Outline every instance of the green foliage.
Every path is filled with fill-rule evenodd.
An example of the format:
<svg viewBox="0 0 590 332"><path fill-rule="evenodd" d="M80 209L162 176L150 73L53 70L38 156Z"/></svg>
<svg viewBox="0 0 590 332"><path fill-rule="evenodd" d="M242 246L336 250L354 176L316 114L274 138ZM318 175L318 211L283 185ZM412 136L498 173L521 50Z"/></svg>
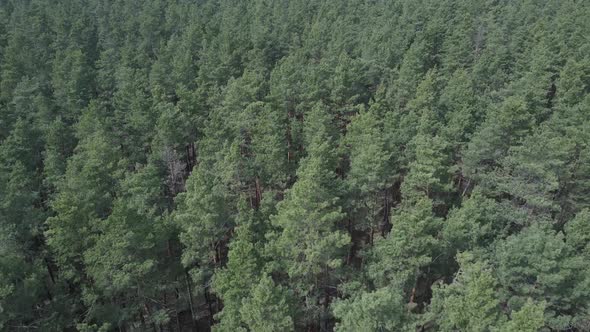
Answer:
<svg viewBox="0 0 590 332"><path fill-rule="evenodd" d="M492 199L486 198L481 192L476 191L467 199L463 201L463 205L450 211L443 225L442 236L453 250L459 251L474 250L480 248L486 248L492 244L494 240L504 234L505 228L509 226L510 219L505 215L507 211Z"/></svg>
<svg viewBox="0 0 590 332"><path fill-rule="evenodd" d="M500 301L496 293L497 283L487 262L478 261L474 260L474 256L468 253L458 255L458 260L461 267L451 284L438 286L433 289L433 296L431 304L431 313L441 331L467 330L472 331L490 331L502 324L503 320L500 309Z"/></svg>
<svg viewBox="0 0 590 332"><path fill-rule="evenodd" d="M118 150L103 132L97 131L80 142L73 157L69 160L64 178L58 185L59 193L52 202L52 208L56 215L47 220L48 228L46 232L48 244L55 253L57 262L62 266L65 277L79 280L81 276L73 270L81 269L80 262L84 252L92 243L92 236L101 220L107 218L112 209L113 196L121 176L121 167L122 159Z"/></svg>
<svg viewBox="0 0 590 332"><path fill-rule="evenodd" d="M350 146L350 169L348 173L347 181L354 189L358 190L362 193L368 193L376 191L386 187L390 175L387 170L388 162L391 157L391 153L387 151L385 138L382 132L380 120L372 109L368 111L363 111L353 118L347 129L347 134L345 138L345 143Z"/></svg>
<svg viewBox="0 0 590 332"><path fill-rule="evenodd" d="M393 331L402 330L404 326L404 319L407 314L405 304L399 290L394 287L384 287L372 292L363 293L359 297L340 301L335 303L333 311L335 316L341 321L336 324L335 331L356 331L360 330L371 331Z"/></svg>
<svg viewBox="0 0 590 332"><path fill-rule="evenodd" d="M446 142L437 136L431 137L419 133L414 139L416 159L409 165L410 170L404 179L401 190L403 197L409 202L415 201L423 196L434 198L439 194L450 191L448 167L445 167L447 163L446 157L443 152L446 147Z"/></svg>
<svg viewBox="0 0 590 332"><path fill-rule="evenodd" d="M299 296L306 297L306 310L310 311L305 318L310 319L320 314L313 303L316 296L320 296L320 290L330 284L330 280L336 277L335 272L342 264L346 247L350 241L349 236L337 228L345 217L338 200L339 182L333 170L336 164L329 116L322 107L315 107L305 120L310 123L306 138L308 156L302 160L297 173L297 181L287 192L284 200L277 205L277 214L271 217L272 225L278 228L278 232L270 235L269 253L275 254L274 263L279 271L288 274L289 285Z"/></svg>
<svg viewBox="0 0 590 332"><path fill-rule="evenodd" d="M294 331L294 313L290 303L290 293L280 286L277 286L269 276L263 276L258 283L252 290L250 296L242 302L242 306L240 312L246 325L250 330L267 332L274 331Z"/></svg>
<svg viewBox="0 0 590 332"><path fill-rule="evenodd" d="M517 97L509 97L500 105L496 109L488 111L488 116L480 128L474 135L465 154L464 162L465 166L465 174L482 182L482 185L493 188L495 182L490 177L490 173L500 160L505 157L510 147L518 144L520 140L530 132L534 122L533 116L523 100Z"/></svg>
<svg viewBox="0 0 590 332"><path fill-rule="evenodd" d="M194 277L200 281L211 272L206 268L212 264L217 264L219 259L220 242L230 226L232 221L225 206L226 200L224 189L217 180L200 166L192 174L186 182L186 192L177 195L177 203L178 207L174 214L175 221L181 229L180 239L186 248L183 252L182 262L187 267L198 267L195 271Z"/></svg>
<svg viewBox="0 0 590 332"><path fill-rule="evenodd" d="M427 198L421 198L412 205L405 206L392 216L392 230L386 238L378 240L372 254L373 258L368 267L369 276L373 279L375 284L381 287L395 281L410 288L421 273L421 269L429 265L433 260L441 246L436 237L441 225L441 220L433 215L432 208L432 202Z"/></svg>
<svg viewBox="0 0 590 332"><path fill-rule="evenodd" d="M588 251L588 248L590 248L590 212L587 208L579 213L570 221L566 224L565 228L566 240L568 244L574 249L578 251Z"/></svg>
<svg viewBox="0 0 590 332"><path fill-rule="evenodd" d="M456 70L448 81L441 94L439 102L441 107L444 111L446 125L442 130L443 135L452 143L455 149L461 149L467 143L481 119L483 111L477 108L478 102L470 73L464 70Z"/></svg>
<svg viewBox="0 0 590 332"><path fill-rule="evenodd" d="M351 216L355 221L354 227L358 229L373 229L382 225L389 211L382 211L382 203L389 200L387 189L392 185L394 174L392 175L389 167L393 158L386 143L386 138L383 132L382 123L378 118L377 111L379 105L373 104L370 110L366 111L362 110L357 116L353 117L348 127L344 142L349 148L350 168L345 183L350 194L349 202L351 211Z"/></svg>
<svg viewBox="0 0 590 332"><path fill-rule="evenodd" d="M544 325L544 315L545 305L544 303L536 304L529 298L522 308L518 311L512 313L511 318L499 331L515 331L532 332L539 331Z"/></svg>
<svg viewBox="0 0 590 332"><path fill-rule="evenodd" d="M176 0L106 1L92 0L0 1L0 331L173 331L194 330L239 331L537 331L585 331L590 329L589 211L590 207L590 1L395 0L391 1Z"/></svg>
<svg viewBox="0 0 590 332"><path fill-rule="evenodd" d="M236 331L245 329L246 322L252 320L241 314L244 300L248 299L254 288L260 280L264 261L262 256L263 246L256 238L259 230L256 226L260 216L251 209L242 201L235 231L236 235L229 246L228 261L225 267L216 271L213 280L213 289L224 302L224 309L216 316L221 322L214 327L220 331Z"/></svg>
<svg viewBox="0 0 590 332"><path fill-rule="evenodd" d="M498 280L503 287L502 297L507 301L508 306L515 309L523 306L527 298L531 298L536 301L547 301L547 312L546 323L550 326L556 328L564 328L572 324L572 316L564 313L569 312L574 313L584 310L580 305L587 302L588 291L578 291L579 284L585 282L585 275L586 267L567 244L562 233L555 233L546 223L537 223L528 227L521 232L498 243L496 250L496 255ZM563 314L556 315L557 311Z"/></svg>
<svg viewBox="0 0 590 332"><path fill-rule="evenodd" d="M14 231L6 227L2 227L0 251L0 314L0 329L9 331L15 322L21 322L25 326L34 321L36 316L35 308L30 304L38 302L42 298L43 286L43 274L38 261L32 263L27 262L27 258L19 247L18 242Z"/></svg>

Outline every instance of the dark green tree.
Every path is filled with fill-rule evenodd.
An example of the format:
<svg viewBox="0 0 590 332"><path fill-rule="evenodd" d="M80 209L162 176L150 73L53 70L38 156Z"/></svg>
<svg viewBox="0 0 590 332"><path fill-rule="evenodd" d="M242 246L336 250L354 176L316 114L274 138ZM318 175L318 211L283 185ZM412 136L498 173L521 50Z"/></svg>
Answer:
<svg viewBox="0 0 590 332"><path fill-rule="evenodd" d="M297 181L287 193L284 201L280 202L277 207L277 214L271 218L272 224L279 229L271 238L269 248L275 257L276 270L287 275L288 285L302 301L303 319L307 324L323 324L330 298L329 287L334 287L337 280L335 271L342 265L350 238L339 227L345 217L339 202L338 196L340 184L334 171L337 165L334 134L330 117L324 105L318 105L306 116L306 148L307 156L302 160L297 173Z"/></svg>

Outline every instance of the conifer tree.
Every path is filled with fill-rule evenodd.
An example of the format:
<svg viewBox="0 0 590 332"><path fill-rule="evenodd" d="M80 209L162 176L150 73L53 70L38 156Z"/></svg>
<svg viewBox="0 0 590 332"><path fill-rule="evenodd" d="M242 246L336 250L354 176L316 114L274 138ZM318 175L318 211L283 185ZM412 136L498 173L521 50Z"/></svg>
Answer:
<svg viewBox="0 0 590 332"><path fill-rule="evenodd" d="M347 189L351 191L351 199L355 213L354 218L359 219L354 226L359 229L374 229L385 226L388 222L388 218L391 198L387 190L393 183L393 175L388 167L392 158L392 153L388 151L381 121L377 117L376 110L373 108L366 111L362 111L352 119L343 142L349 146L350 166L346 180Z"/></svg>
<svg viewBox="0 0 590 332"><path fill-rule="evenodd" d="M64 178L58 185L59 192L50 204L55 215L47 220L48 228L46 232L48 244L55 254L55 258L65 277L77 281L84 280L82 258L84 253L93 243L93 235L101 221L107 218L112 209L113 199L121 177L124 161L117 146L113 143L109 136L102 130L101 125L94 112L98 112L98 108L90 108L84 120L80 122L78 135L84 137L77 146L74 154L69 160Z"/></svg>
<svg viewBox="0 0 590 332"><path fill-rule="evenodd" d="M530 297L536 302L546 301L546 324L553 328L563 329L573 324L573 318L578 311L585 310L578 303L585 303L588 295L586 291L578 291L580 283L584 281L585 265L575 256L564 240L564 234L553 231L548 224L539 221L520 232L497 244L496 254L498 282L503 286L502 298L506 299L508 306L512 309L520 309Z"/></svg>
<svg viewBox="0 0 590 332"><path fill-rule="evenodd" d="M330 117L324 105L317 105L306 118L307 128L305 139L307 156L302 160L297 173L297 181L287 193L284 201L280 202L277 207L277 214L271 218L272 223L280 231L271 237L269 248L279 256L275 259L278 271L286 274L289 285L301 300L305 321L313 324L315 320L321 324L330 299L328 290L336 279L336 271L342 264L346 247L350 240L339 227L345 217L338 199L339 182L334 171L337 165L334 136Z"/></svg>
<svg viewBox="0 0 590 332"><path fill-rule="evenodd" d="M386 331L403 330L411 325L406 325L408 320L405 303L402 294L398 288L389 286L381 288L373 292L363 292L356 298L338 301L334 306L334 315L339 321L335 327L335 331L358 331L359 329L369 331Z"/></svg>
<svg viewBox="0 0 590 332"><path fill-rule="evenodd" d="M499 296L496 292L497 282L488 263L474 260L474 256L467 252L459 256L458 260L461 268L450 285L439 285L433 289L433 296L430 308L430 313L441 331L465 330L474 331L485 331L492 330L504 324L505 318L501 312Z"/></svg>
<svg viewBox="0 0 590 332"><path fill-rule="evenodd" d="M228 260L226 266L216 271L213 280L213 288L216 294L220 297L224 304L223 310L217 316L219 322L214 329L221 331L237 331L246 329L246 318L241 316L241 310L243 303L250 295L262 276L264 263L263 250L263 243L260 237L261 227L260 213L250 208L245 200L240 200L239 213L236 222L235 235L229 246Z"/></svg>
<svg viewBox="0 0 590 332"><path fill-rule="evenodd" d="M262 276L259 282L254 287L248 298L244 300L240 309L240 313L249 329L250 330L269 332L274 331L295 331L295 325L294 318L295 314L292 303L290 292L280 285L276 285L269 276Z"/></svg>

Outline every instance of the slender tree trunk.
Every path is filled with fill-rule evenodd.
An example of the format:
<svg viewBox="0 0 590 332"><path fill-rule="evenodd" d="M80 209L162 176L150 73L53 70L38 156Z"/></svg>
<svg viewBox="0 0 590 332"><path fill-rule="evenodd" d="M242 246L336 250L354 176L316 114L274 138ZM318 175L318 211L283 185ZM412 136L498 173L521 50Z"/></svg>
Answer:
<svg viewBox="0 0 590 332"><path fill-rule="evenodd" d="M139 315L140 320L142 328L145 331L147 331L147 327L145 319L143 314L143 310L140 310Z"/></svg>
<svg viewBox="0 0 590 332"><path fill-rule="evenodd" d="M382 236L385 236L390 230L390 226L389 217L390 211L389 194L389 190L385 188L384 197L384 208L382 226L381 230Z"/></svg>
<svg viewBox="0 0 590 332"><path fill-rule="evenodd" d="M288 163L290 163L292 159L292 148L291 150L292 142L291 128L290 123L287 127L286 135L287 147L287 153ZM292 112L289 111L288 114L288 120L289 122L292 117Z"/></svg>
<svg viewBox="0 0 590 332"><path fill-rule="evenodd" d="M217 266L218 260L218 258L217 243L213 242L210 243L210 248L212 249L214 254L213 257L213 262L215 266Z"/></svg>
<svg viewBox="0 0 590 332"><path fill-rule="evenodd" d="M185 269L185 280L186 284L190 310L191 314L191 321L194 325L195 321L195 314L193 300L192 293L192 289L191 285L190 278L187 271Z"/></svg>
<svg viewBox="0 0 590 332"><path fill-rule="evenodd" d="M209 315L208 319L209 321L210 326L212 326L214 322L213 315L214 317L214 314L210 296L208 288L206 288L204 293L205 299L208 307Z"/></svg>
<svg viewBox="0 0 590 332"><path fill-rule="evenodd" d="M45 264L48 272L48 274L53 285L55 284L55 278L52 270L51 269L49 262L46 257L45 259L44 257Z"/></svg>
<svg viewBox="0 0 590 332"><path fill-rule="evenodd" d="M413 304L414 302L416 291L416 287L415 285L412 289L409 301L409 303Z"/></svg>
<svg viewBox="0 0 590 332"><path fill-rule="evenodd" d="M176 321L177 331L181 332L182 329L181 326L179 315L176 305L175 307L175 315Z"/></svg>
<svg viewBox="0 0 590 332"><path fill-rule="evenodd" d="M258 210L260 206L261 198L262 195L260 181L259 177L257 176L255 179L255 209Z"/></svg>
<svg viewBox="0 0 590 332"><path fill-rule="evenodd" d="M180 320L180 314L178 310L178 302L180 298L180 291L176 286L175 288L175 293L174 291L175 299L174 310L175 310L177 326L179 331L183 330L182 329L182 324ZM191 322L190 320L191 327L194 327L196 331L196 326L193 317L192 304L192 300L189 296L189 307L191 310ZM188 282L187 285L188 287Z"/></svg>
<svg viewBox="0 0 590 332"><path fill-rule="evenodd" d="M464 197L466 193L469 188L471 180L468 180L468 181L463 191L461 196Z"/></svg>
<svg viewBox="0 0 590 332"><path fill-rule="evenodd" d="M152 319L152 313L150 308L147 303L144 303L144 308L145 308L149 318ZM153 324L151 324L154 331L159 331L158 328L154 322L151 323Z"/></svg>
<svg viewBox="0 0 590 332"><path fill-rule="evenodd" d="M349 234L350 234L351 240L352 243L348 252L347 259L347 265L349 265L351 264L354 253L355 242L354 242L352 225L352 221L349 217L348 221L348 225L347 226Z"/></svg>

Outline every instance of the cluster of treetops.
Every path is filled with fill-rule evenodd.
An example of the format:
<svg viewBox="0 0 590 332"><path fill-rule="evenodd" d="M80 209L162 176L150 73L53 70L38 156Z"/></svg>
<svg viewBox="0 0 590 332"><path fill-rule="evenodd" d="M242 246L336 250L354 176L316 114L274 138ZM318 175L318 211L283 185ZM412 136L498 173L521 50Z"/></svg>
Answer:
<svg viewBox="0 0 590 332"><path fill-rule="evenodd" d="M0 5L0 331L254 331L469 331L480 332L590 331L590 1L498 0L5 0Z"/></svg>

